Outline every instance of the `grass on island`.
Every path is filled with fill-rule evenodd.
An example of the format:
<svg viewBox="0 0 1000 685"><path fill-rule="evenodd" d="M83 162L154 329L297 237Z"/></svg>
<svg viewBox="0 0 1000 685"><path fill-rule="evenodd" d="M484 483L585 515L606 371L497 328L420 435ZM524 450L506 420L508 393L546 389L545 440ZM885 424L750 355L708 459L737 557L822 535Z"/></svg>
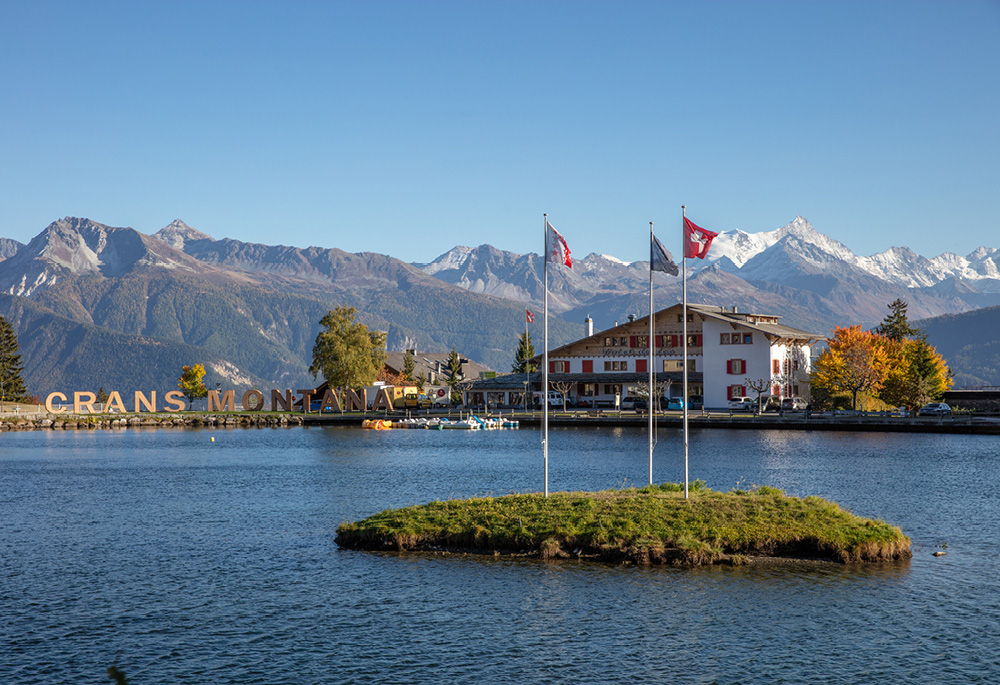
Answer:
<svg viewBox="0 0 1000 685"><path fill-rule="evenodd" d="M386 511L354 523L344 523L337 528L336 544L349 549L442 551L532 555L543 558L582 557L614 562L695 565L717 563L741 564L753 557L815 558L850 563L910 558L910 541L899 528L881 521L861 518L820 497L788 497L780 489L764 486L716 493L697 480L689 489L690 497L685 501L681 484L668 483L636 489L552 494L547 498L538 493L444 501Z"/></svg>

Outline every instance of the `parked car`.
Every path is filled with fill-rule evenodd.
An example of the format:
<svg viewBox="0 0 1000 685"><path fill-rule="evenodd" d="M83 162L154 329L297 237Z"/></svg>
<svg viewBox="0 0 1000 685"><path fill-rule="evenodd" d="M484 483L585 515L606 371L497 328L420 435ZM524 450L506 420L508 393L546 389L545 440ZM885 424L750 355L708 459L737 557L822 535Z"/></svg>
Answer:
<svg viewBox="0 0 1000 685"><path fill-rule="evenodd" d="M919 411L919 416L950 416L952 413L952 409L947 403L940 402L939 402L925 404Z"/></svg>
<svg viewBox="0 0 1000 685"><path fill-rule="evenodd" d="M801 411L807 409L807 403L800 397L786 397L781 400L781 411Z"/></svg>
<svg viewBox="0 0 1000 685"><path fill-rule="evenodd" d="M541 407L544 400L547 395L547 402L550 407L563 407L563 397L559 392L553 391L549 391L548 393L536 392L533 393L533 404L537 407Z"/></svg>
<svg viewBox="0 0 1000 685"><path fill-rule="evenodd" d="M682 410L684 407L684 402L682 398L664 398L664 402L663 407L667 410Z"/></svg>
<svg viewBox="0 0 1000 685"><path fill-rule="evenodd" d="M688 405L689 409L696 410L700 410L704 408L703 395L691 395L688 399Z"/></svg>
<svg viewBox="0 0 1000 685"><path fill-rule="evenodd" d="M748 396L743 396L745 397L733 398L728 403L728 407L730 411L754 411L756 408L756 401L752 398Z"/></svg>
<svg viewBox="0 0 1000 685"><path fill-rule="evenodd" d="M622 410L631 410L644 411L648 409L648 403L646 399L631 396L627 396L621 400L619 408Z"/></svg>
<svg viewBox="0 0 1000 685"><path fill-rule="evenodd" d="M404 400L404 408L411 408L426 409L432 407L433 401L424 393L410 393L405 395Z"/></svg>

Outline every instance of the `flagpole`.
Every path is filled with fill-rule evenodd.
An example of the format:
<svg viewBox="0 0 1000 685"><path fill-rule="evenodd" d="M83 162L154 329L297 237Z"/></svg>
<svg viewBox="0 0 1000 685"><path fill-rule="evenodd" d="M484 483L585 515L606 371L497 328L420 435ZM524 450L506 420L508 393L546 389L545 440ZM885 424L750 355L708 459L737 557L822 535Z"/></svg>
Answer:
<svg viewBox="0 0 1000 685"><path fill-rule="evenodd" d="M689 434L688 427L688 371L687 348L687 303L686 270L687 249L686 234L683 220L686 216L686 206L682 206L682 263L683 267L682 284L682 327L683 349L683 437L684 463L684 498L689 499L688 446L688 438Z"/></svg>
<svg viewBox="0 0 1000 685"><path fill-rule="evenodd" d="M527 313L528 311L526 307L525 322L525 332L524 345L526 382L525 383L525 412L527 412L528 402L528 395L530 392L530 358L527 357L528 351L528 318Z"/></svg>
<svg viewBox="0 0 1000 685"><path fill-rule="evenodd" d="M548 392L548 321L547 317L548 303L548 263L549 259L548 250L548 223L547 213L543 215L543 230L545 251L544 256L544 297L543 316L544 320L543 349L543 381L541 394L543 407L543 436L542 440L544 469L544 495L547 499L549 493L548 488Z"/></svg>
<svg viewBox="0 0 1000 685"><path fill-rule="evenodd" d="M648 435L649 443L649 484L653 485L653 455L654 443L653 436L655 404L654 398L655 388L654 361L655 355L653 287L653 221L649 222L650 230L650 258L649 281L649 337L648 341L649 357L649 392L648 396L649 406Z"/></svg>

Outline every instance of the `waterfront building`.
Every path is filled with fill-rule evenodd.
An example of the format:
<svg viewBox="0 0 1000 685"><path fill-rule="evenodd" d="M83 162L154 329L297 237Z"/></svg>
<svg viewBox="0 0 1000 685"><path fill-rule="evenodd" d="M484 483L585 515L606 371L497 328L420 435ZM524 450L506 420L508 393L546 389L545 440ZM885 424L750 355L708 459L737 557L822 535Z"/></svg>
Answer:
<svg viewBox="0 0 1000 685"><path fill-rule="evenodd" d="M735 307L689 304L687 312L687 355L689 396L703 396L704 407L725 407L730 399L756 395L747 381L767 380L765 395L776 397L801 397L809 402L809 379L812 347L827 338L780 324L778 315L741 312ZM649 316L640 318L630 317L629 321L596 333L588 328L584 338L550 350L548 356L550 385L569 384L568 400L570 405L614 408L616 397L623 398L637 386L649 382ZM657 382L664 384L663 396L681 398L684 360L682 305L677 304L654 313L655 354L654 361ZM526 383L533 392L541 390L542 373L527 376L523 374L510 374L469 384L467 390L470 403L520 404ZM540 354L533 360L540 365L543 359Z"/></svg>

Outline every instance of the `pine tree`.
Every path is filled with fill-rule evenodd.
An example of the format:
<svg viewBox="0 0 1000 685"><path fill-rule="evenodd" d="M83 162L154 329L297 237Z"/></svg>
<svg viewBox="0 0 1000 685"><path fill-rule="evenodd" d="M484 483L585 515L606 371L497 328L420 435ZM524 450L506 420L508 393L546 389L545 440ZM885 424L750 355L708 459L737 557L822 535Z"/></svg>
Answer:
<svg viewBox="0 0 1000 685"><path fill-rule="evenodd" d="M878 335L897 341L902 341L910 338L919 333L919 329L910 326L907 316L907 310L908 304L904 301L898 298L887 306L892 311L873 332Z"/></svg>
<svg viewBox="0 0 1000 685"><path fill-rule="evenodd" d="M512 367L512 372L517 373L526 373L526 368L530 366L530 371L538 371L537 362L533 362L532 359L535 355L534 348L531 340L530 333L526 331L519 336L519 344L515 354L514 363Z"/></svg>
<svg viewBox="0 0 1000 685"><path fill-rule="evenodd" d="M414 376L415 364L414 354L409 350L407 350L404 356L403 363L403 376L407 384L414 384L415 380L416 380Z"/></svg>
<svg viewBox="0 0 1000 685"><path fill-rule="evenodd" d="M0 394L5 400L15 402L24 402L29 399L23 378L23 369L17 336L10 322L4 317L0 315Z"/></svg>
<svg viewBox="0 0 1000 685"><path fill-rule="evenodd" d="M461 398L457 391L457 387L464 379L462 372L462 359L453 346L448 358L447 365L445 371L447 377L444 381L449 388L451 401L456 404Z"/></svg>

